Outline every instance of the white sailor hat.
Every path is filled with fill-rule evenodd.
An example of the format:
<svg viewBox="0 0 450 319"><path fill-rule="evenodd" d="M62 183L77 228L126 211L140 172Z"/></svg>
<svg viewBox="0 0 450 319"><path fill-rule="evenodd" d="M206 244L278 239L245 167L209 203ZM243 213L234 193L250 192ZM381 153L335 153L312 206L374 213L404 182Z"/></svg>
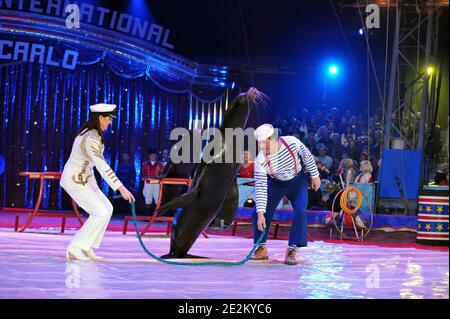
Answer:
<svg viewBox="0 0 450 319"><path fill-rule="evenodd" d="M115 104L111 104L99 103L100 104L91 105L90 107L90 111L93 112L98 113L102 113L102 115L109 116L115 118L114 112L117 106Z"/></svg>
<svg viewBox="0 0 450 319"><path fill-rule="evenodd" d="M254 131L254 135L257 141L260 142L264 141L265 140L274 134L274 129L272 125L270 124L264 124L260 126Z"/></svg>

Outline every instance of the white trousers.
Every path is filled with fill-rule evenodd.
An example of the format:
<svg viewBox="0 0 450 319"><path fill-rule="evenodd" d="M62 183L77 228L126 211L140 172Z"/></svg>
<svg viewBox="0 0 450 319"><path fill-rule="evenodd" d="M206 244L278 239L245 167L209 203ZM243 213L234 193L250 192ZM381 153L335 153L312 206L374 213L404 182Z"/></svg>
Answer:
<svg viewBox="0 0 450 319"><path fill-rule="evenodd" d="M143 195L145 199L145 203L148 205L151 205L154 200L155 204L159 203L158 202L158 198L160 189L160 185L159 184L155 184L145 183L143 189Z"/></svg>
<svg viewBox="0 0 450 319"><path fill-rule="evenodd" d="M89 214L89 217L70 242L69 246L74 246L87 251L93 248L99 248L101 242L113 212L113 207L108 198L104 195L100 189L95 190L87 185L86 190L70 190L66 192L73 198L75 202Z"/></svg>

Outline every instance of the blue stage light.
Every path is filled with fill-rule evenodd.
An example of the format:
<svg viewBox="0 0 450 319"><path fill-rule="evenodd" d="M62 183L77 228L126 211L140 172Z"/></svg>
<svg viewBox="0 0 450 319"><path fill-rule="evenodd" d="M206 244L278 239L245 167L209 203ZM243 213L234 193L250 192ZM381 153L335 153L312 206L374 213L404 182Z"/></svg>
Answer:
<svg viewBox="0 0 450 319"><path fill-rule="evenodd" d="M139 19L143 20L147 20L151 23L153 19L153 16L149 6L145 1L141 0L130 0L132 1L128 1L128 5L126 9L126 13L130 14L133 16L139 17Z"/></svg>
<svg viewBox="0 0 450 319"><path fill-rule="evenodd" d="M359 32L360 35L363 35L364 33L364 31L361 27L358 32Z"/></svg>
<svg viewBox="0 0 450 319"><path fill-rule="evenodd" d="M333 76L337 74L338 72L338 67L335 65L331 65L330 67L329 65L328 71L329 75Z"/></svg>

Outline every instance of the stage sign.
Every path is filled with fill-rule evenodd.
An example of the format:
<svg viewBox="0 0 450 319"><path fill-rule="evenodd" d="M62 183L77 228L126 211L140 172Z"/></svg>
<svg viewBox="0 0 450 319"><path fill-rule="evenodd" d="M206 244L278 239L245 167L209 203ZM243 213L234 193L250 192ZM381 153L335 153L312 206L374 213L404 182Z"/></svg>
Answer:
<svg viewBox="0 0 450 319"><path fill-rule="evenodd" d="M87 24L123 33L152 43L168 49L174 49L174 45L169 42L170 30L150 21L145 20L126 13L120 12L103 7L81 2L71 3L67 0L51 0L47 1L33 0L25 0L17 1L8 0L4 1L0 1L0 9L8 9L19 17L23 12L56 17L65 19L63 22L69 30L73 28L83 30L83 24ZM146 13L147 9L143 7L143 13Z"/></svg>
<svg viewBox="0 0 450 319"><path fill-rule="evenodd" d="M18 61L31 62L35 62L52 66L65 68L71 70L75 69L77 63L78 53L77 51L66 49L62 57L57 58L53 46L47 46L43 44L33 43L21 41L4 40L0 39L0 59L3 60Z"/></svg>

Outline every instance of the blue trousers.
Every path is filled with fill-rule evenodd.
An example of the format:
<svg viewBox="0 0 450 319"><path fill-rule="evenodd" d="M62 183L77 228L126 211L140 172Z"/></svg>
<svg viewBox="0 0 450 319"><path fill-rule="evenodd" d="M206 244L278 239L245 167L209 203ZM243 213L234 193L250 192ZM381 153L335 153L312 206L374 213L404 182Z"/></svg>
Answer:
<svg viewBox="0 0 450 319"><path fill-rule="evenodd" d="M268 198L265 216L266 220L266 231L261 243L265 243L266 242L271 223L275 210L283 196L287 196L293 206L294 212L294 217L289 238L289 246L295 246L300 247L307 246L307 226L306 211L308 199L307 175L301 171L297 176L290 180L286 181L281 181L268 177ZM257 214L256 211L253 215L254 243L256 243L261 234L257 227Z"/></svg>

